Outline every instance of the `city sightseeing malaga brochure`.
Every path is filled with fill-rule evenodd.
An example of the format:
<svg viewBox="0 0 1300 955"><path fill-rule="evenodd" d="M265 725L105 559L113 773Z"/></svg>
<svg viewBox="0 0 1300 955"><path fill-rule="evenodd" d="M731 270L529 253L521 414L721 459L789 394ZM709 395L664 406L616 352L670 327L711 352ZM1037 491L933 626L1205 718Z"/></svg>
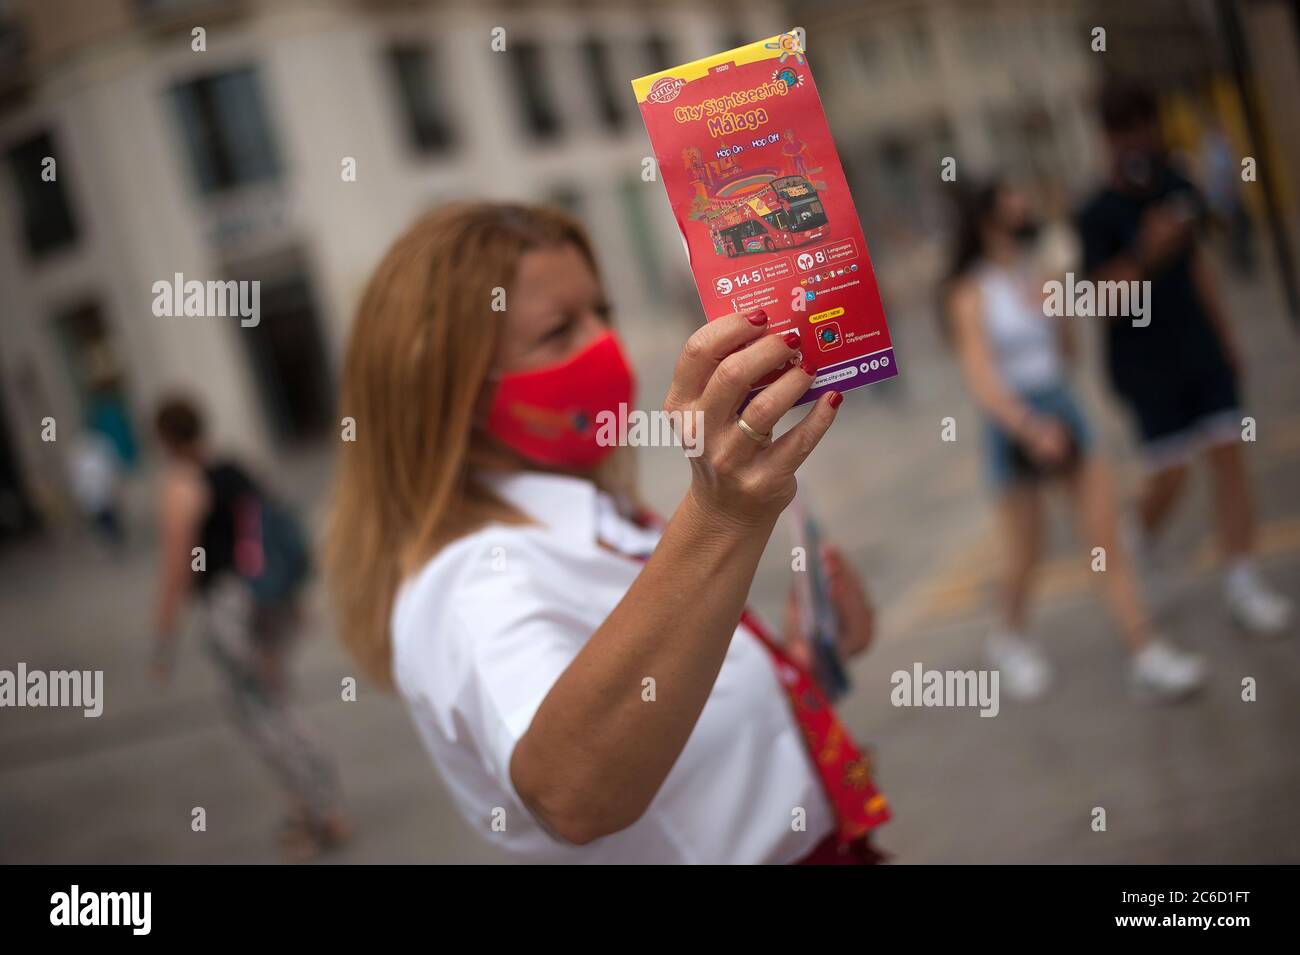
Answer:
<svg viewBox="0 0 1300 955"><path fill-rule="evenodd" d="M786 33L637 79L632 84L708 319L762 307L769 316L769 333L799 332L801 357L811 357L819 371L800 404L812 401L825 391L846 391L897 375L897 366L867 246L802 44L795 33ZM780 369L758 382L760 388L778 377Z"/></svg>

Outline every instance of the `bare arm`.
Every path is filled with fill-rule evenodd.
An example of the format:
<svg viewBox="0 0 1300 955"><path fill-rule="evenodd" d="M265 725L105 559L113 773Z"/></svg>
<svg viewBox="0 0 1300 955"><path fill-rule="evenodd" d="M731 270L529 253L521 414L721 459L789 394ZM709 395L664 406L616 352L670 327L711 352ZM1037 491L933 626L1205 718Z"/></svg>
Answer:
<svg viewBox="0 0 1300 955"><path fill-rule="evenodd" d="M953 288L948 304L960 365L967 385L979 406L1012 434L1018 434L1031 412L1029 407L1003 385L995 365L983 324L982 312L983 304L978 287L968 281L959 281Z"/></svg>
<svg viewBox="0 0 1300 955"><path fill-rule="evenodd" d="M683 351L665 407L686 414L703 411L703 453L692 460L693 484L666 528L659 545L626 595L552 687L512 753L510 779L527 806L553 833L570 842L584 843L627 827L643 814L680 754L710 694L740 616L762 551L780 513L794 496L794 472L829 427L836 409L824 396L801 422L766 449L742 433L735 423L735 411L753 381L790 360L792 350L775 335L756 341L765 329L736 314L710 323L695 333ZM766 433L807 389L811 376L796 366L758 395L745 409L746 424ZM642 700L642 681L649 676L656 681L656 702Z"/></svg>
<svg viewBox="0 0 1300 955"><path fill-rule="evenodd" d="M981 315L982 303L978 288L969 282L959 282L954 289L949 302L959 356L964 376L977 403L1020 445L1034 458L1046 464L1057 463L1068 451L1068 435L1057 418L1037 413L1016 394L1004 386L990 350Z"/></svg>
<svg viewBox="0 0 1300 955"><path fill-rule="evenodd" d="M158 569L159 586L155 615L155 633L162 648L174 638L180 609L192 585L191 550L198 543L199 524L207 504L207 492L197 471L173 470L165 476L161 495L160 522L160 553Z"/></svg>

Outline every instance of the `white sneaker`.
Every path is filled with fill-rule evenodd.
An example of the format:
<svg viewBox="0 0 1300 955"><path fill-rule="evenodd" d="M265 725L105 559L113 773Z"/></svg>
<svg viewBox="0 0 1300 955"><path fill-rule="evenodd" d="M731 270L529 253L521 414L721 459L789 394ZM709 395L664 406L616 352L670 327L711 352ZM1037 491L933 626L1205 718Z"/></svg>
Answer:
<svg viewBox="0 0 1300 955"><path fill-rule="evenodd" d="M999 630L990 636L987 643L987 654L994 667L1000 672L1000 686L1013 699L1027 701L1040 698L1051 684L1051 668L1047 659L1037 645L1020 636Z"/></svg>
<svg viewBox="0 0 1300 955"><path fill-rule="evenodd" d="M1202 687L1204 680L1204 663L1199 655L1181 650L1161 640L1154 640L1132 659L1131 677L1135 691L1141 696L1163 702L1176 701L1192 695Z"/></svg>
<svg viewBox="0 0 1300 955"><path fill-rule="evenodd" d="M1269 588L1251 567L1245 566L1232 569L1225 581L1225 595L1231 615L1238 625L1253 634L1266 635L1278 635L1287 629L1291 623L1293 608L1291 601Z"/></svg>

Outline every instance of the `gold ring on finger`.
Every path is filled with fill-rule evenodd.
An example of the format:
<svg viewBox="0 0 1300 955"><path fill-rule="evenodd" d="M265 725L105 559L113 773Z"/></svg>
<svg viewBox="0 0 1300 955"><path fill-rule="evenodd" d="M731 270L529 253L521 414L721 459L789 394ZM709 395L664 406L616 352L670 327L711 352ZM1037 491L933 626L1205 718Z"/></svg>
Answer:
<svg viewBox="0 0 1300 955"><path fill-rule="evenodd" d="M738 418L737 423L741 431L749 438L762 446L770 445L773 435L769 432L765 433L757 431L745 422L743 418Z"/></svg>

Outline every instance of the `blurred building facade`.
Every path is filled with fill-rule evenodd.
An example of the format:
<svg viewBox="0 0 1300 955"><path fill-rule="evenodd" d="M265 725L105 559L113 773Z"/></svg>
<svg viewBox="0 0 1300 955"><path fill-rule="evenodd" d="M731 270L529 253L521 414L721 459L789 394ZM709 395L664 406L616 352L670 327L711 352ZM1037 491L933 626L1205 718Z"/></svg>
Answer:
<svg viewBox="0 0 1300 955"><path fill-rule="evenodd" d="M799 21L808 28L818 79L890 311L930 297L942 267L942 242L951 186L938 175L944 157L956 157L958 180L995 174L1014 181L1039 203L1042 214L1061 217L1105 171L1093 96L1105 76L1113 74L1142 80L1159 95L1167 135L1196 179L1205 172L1198 151L1208 126L1223 131L1236 157L1255 153L1224 37L1223 8L1229 4L1239 18L1252 69L1251 82L1267 126L1267 157L1293 229L1300 228L1300 126L1293 106L1300 82L1300 6L1288 0L918 0L821 0L801 6ZM1265 219L1259 189L1239 192L1260 226ZM1105 49L1093 49L1096 28L1105 29Z"/></svg>
<svg viewBox="0 0 1300 955"><path fill-rule="evenodd" d="M570 207L592 227L617 305L631 313L685 268L663 260L680 246L660 185L641 181L646 142L629 79L778 31L783 17L775 4L619 3L364 2L353 0L11 0L0 7L0 151L6 168L0 191L0 283L5 290L0 371L7 523L35 502L47 505L62 481L56 446L41 442L42 419L55 417L62 438L105 402L119 406L139 437L158 394L183 386L209 408L217 441L264 460L335 432L333 392L351 313L367 275L397 231L424 209L450 199L477 196L554 201ZM259 279L262 320L252 329L230 319L155 317L152 286L177 274L197 280ZM55 159L53 182L41 176L47 156ZM194 50L196 26L204 29L205 51ZM355 161L355 181L346 181L344 163Z"/></svg>
<svg viewBox="0 0 1300 955"><path fill-rule="evenodd" d="M662 314L666 301L699 311L661 184L642 180L642 160L650 152L628 80L800 24L890 309L930 295L938 271L947 186L938 173L944 157L957 157L959 178L999 171L1034 188L1077 192L1099 172L1090 96L1102 71L1134 58L1133 38L1148 29L1172 43L1165 55L1141 58L1148 71L1185 85L1215 69L1212 12L1202 0L1157 0L1141 4L1080 0L815 0L785 3L713 0L0 0L0 464L0 534L35 512L53 512L64 476L59 455L41 439L42 419L55 417L61 438L91 416L115 416L140 442L159 394L183 386L208 406L217 441L266 462L329 438L338 424L332 396L352 310L371 268L400 228L424 209L450 199L477 196L558 202L578 213L593 231L616 307L629 316ZM245 329L235 319L156 317L152 286L177 274L197 280L260 279L261 322ZM1110 48L1101 56L1089 50L1090 30L1111 24ZM1276 37L1262 13L1252 19L1254 34ZM1272 0L1258 0L1251 9L1272 15ZM195 50L194 28L203 28L205 50ZM1117 44L1114 23L1131 38Z"/></svg>
<svg viewBox="0 0 1300 955"><path fill-rule="evenodd" d="M940 176L945 158L956 160L952 170L959 182L996 173L1016 180L1032 192L1050 185L1076 189L1096 175L1095 125L1088 104L1100 74L1099 58L1089 48L1087 4L1073 0L885 0L868 4L829 0L810 5L804 19L816 63L837 64L829 83L826 69L818 68L818 80L881 281L887 311L906 308L932 296L944 249L942 241L953 181Z"/></svg>

